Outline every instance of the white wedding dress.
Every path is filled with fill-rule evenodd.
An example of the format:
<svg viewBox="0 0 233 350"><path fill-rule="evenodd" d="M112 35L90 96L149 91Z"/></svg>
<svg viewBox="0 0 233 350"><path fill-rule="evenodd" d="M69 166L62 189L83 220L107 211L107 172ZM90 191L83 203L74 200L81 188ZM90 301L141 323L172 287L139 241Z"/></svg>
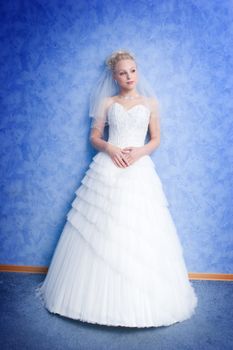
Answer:
<svg viewBox="0 0 233 350"><path fill-rule="evenodd" d="M168 203L151 157L147 155L143 156L126 168L117 167L107 153L99 151L93 158L79 188L75 192L76 196L67 215L67 220L57 245L45 279L36 286L35 294L49 311L74 319L105 325L136 327L166 326L189 318L194 314L198 299L188 276L178 235L168 208ZM150 115L149 109L144 104L138 104L127 110L120 104L115 102L108 108L109 136L107 141L122 148L128 146L142 146L145 141Z"/></svg>

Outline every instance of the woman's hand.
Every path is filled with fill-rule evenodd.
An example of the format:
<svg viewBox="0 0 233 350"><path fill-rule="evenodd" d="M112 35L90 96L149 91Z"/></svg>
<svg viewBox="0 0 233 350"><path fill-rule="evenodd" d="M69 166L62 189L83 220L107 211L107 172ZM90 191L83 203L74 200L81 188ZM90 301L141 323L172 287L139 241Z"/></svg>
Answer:
<svg viewBox="0 0 233 350"><path fill-rule="evenodd" d="M128 165L134 164L133 163L144 155L144 153L142 151L142 147L132 147L134 146L130 147L123 148L122 153L123 151L125 161L126 161Z"/></svg>
<svg viewBox="0 0 233 350"><path fill-rule="evenodd" d="M106 148L106 152L111 158L116 166L123 168L128 166L129 165L127 160L126 157L126 156L129 151L125 150L124 152L123 149L117 146L113 145L109 143L108 144Z"/></svg>

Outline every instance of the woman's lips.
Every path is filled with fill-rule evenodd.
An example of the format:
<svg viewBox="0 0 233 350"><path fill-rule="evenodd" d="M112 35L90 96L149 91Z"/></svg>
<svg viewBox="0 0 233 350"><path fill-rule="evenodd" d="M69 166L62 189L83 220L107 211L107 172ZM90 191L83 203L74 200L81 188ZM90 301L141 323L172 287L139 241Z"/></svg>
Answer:
<svg viewBox="0 0 233 350"><path fill-rule="evenodd" d="M134 82L135 81L131 81L127 82L127 84L133 84Z"/></svg>

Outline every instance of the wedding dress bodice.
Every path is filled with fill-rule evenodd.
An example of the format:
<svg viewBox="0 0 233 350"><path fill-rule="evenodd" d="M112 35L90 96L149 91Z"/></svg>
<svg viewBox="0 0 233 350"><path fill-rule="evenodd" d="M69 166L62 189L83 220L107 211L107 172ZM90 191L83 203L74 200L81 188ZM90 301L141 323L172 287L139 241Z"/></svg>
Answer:
<svg viewBox="0 0 233 350"><path fill-rule="evenodd" d="M140 146L144 145L149 123L150 115L150 110L145 105L141 104L137 104L127 110L121 103L114 102L110 106L108 110L108 114L109 134L108 142L115 145L120 147L135 146Z"/></svg>

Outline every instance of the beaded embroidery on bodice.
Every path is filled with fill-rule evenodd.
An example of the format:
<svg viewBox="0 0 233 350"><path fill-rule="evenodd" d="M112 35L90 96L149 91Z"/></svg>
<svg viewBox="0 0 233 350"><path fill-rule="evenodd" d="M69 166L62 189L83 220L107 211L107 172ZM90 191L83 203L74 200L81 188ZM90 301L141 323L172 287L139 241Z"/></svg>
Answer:
<svg viewBox="0 0 233 350"><path fill-rule="evenodd" d="M149 108L142 104L137 104L127 110L121 103L115 102L110 105L107 113L109 128L109 135L108 142L115 145L120 147L135 146L140 146L144 145L149 123L150 116L150 112Z"/></svg>

